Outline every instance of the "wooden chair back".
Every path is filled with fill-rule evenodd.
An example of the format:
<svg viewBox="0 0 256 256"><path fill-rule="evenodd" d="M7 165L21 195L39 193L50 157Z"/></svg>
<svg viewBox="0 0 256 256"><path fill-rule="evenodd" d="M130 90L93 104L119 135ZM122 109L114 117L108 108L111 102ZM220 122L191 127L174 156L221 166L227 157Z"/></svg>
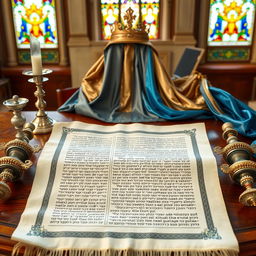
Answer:
<svg viewBox="0 0 256 256"><path fill-rule="evenodd" d="M78 88L68 87L70 88L56 89L57 102L57 106L59 107L65 103L79 88Z"/></svg>

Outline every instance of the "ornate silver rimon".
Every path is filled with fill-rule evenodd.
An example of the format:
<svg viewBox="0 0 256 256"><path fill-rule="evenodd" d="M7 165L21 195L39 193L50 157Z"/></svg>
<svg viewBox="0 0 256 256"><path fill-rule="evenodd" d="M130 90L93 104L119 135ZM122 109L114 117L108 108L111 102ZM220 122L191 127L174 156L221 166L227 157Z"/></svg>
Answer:
<svg viewBox="0 0 256 256"><path fill-rule="evenodd" d="M223 157L228 164L221 165L221 169L224 173L229 174L234 181L247 189L239 196L239 202L246 206L256 206L256 189L252 187L256 180L256 162L252 160L252 156L255 152L255 147L243 142L238 141L237 136L237 131L233 127L231 123L224 123L222 127L223 133L223 138L227 141L227 145L223 148L217 147L213 150L219 154L223 154Z"/></svg>
<svg viewBox="0 0 256 256"><path fill-rule="evenodd" d="M25 106L27 104L28 100L24 98L19 98L16 94L13 98L5 101L4 104L8 109L13 111L13 116L11 122L14 126L17 131L16 135L16 139L10 141L4 144L0 144L0 150L4 150L5 156L0 158L0 200L7 200L11 195L12 191L11 187L11 183L12 183L21 177L24 172L31 167L33 163L29 159L33 153L38 151L41 147L37 146L33 147L29 145L29 141L33 138L33 129L36 127L31 123L26 123L26 119L23 116L21 111Z"/></svg>

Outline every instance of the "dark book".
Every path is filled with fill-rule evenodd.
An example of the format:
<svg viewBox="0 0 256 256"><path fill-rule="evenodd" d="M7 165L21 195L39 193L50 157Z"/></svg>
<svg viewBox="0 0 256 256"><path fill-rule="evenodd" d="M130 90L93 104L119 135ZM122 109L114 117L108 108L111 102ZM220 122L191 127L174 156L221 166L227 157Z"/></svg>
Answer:
<svg viewBox="0 0 256 256"><path fill-rule="evenodd" d="M204 49L198 48L185 48L185 49L181 58L178 64L174 73L175 78L176 77L180 77L187 76L193 73L196 69L203 55L204 51Z"/></svg>

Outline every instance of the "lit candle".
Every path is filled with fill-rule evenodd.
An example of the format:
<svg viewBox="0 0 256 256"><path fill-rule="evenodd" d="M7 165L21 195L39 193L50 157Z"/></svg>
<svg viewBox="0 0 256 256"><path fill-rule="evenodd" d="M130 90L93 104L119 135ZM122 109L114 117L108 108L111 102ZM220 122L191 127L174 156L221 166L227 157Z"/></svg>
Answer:
<svg viewBox="0 0 256 256"><path fill-rule="evenodd" d="M31 55L32 71L34 76L42 75L42 61L41 54L40 43L35 37L31 36L30 39L30 45Z"/></svg>

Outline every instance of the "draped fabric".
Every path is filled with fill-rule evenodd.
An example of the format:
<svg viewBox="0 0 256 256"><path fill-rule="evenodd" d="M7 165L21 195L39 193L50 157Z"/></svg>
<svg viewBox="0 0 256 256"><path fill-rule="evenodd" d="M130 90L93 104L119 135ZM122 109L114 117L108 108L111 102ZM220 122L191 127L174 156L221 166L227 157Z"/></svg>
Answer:
<svg viewBox="0 0 256 256"><path fill-rule="evenodd" d="M59 108L60 111L74 112L104 121L109 122L121 123L132 122L143 122L169 120L202 119L216 118L224 122L232 122L235 128L243 135L251 137L256 137L256 112L240 101L225 91L214 87L208 87L208 81L200 74L194 74L188 77L172 80L169 76L159 59L156 50L151 46L147 44L111 44L106 47L104 53L88 72L83 79L81 87L66 103Z"/></svg>

